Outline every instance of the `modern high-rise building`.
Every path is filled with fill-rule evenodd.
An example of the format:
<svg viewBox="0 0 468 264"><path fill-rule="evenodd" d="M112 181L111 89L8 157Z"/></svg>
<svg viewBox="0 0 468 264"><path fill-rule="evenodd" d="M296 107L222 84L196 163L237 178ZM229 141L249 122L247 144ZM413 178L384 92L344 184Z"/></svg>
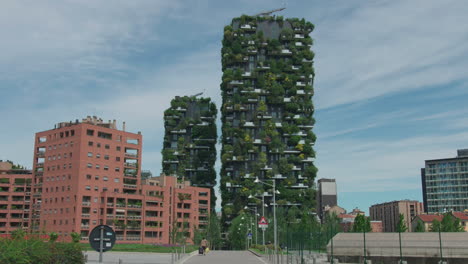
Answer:
<svg viewBox="0 0 468 264"><path fill-rule="evenodd" d="M0 161L0 234L8 234L17 229L23 229L28 230L29 226L31 203L31 189L32 175L31 171L21 168L15 168L13 164L9 162L4 162Z"/></svg>
<svg viewBox="0 0 468 264"><path fill-rule="evenodd" d="M110 225L115 229L118 241L126 243L171 243L176 235L180 233L188 239L192 238L194 230L206 228L210 206L209 202L210 192L208 188L191 187L188 181L180 181L174 176L148 177L144 180L141 179L142 135L126 132L124 123L123 130L118 130L115 121L104 122L96 117L88 117L80 121L59 123L54 129L37 133L35 139L33 170L33 205L31 227L33 231L57 232L60 240L70 239L70 232L80 233L82 240L86 240L91 230L96 226L102 224Z"/></svg>
<svg viewBox="0 0 468 264"><path fill-rule="evenodd" d="M327 209L337 205L337 188L335 179L327 179L323 178L318 180L317 185L318 186L317 191L317 212L320 219L324 222L324 213Z"/></svg>
<svg viewBox="0 0 468 264"><path fill-rule="evenodd" d="M193 186L206 187L211 188L211 206L214 210L216 199L213 188L216 183L216 172L214 168L216 157L217 128L215 123L217 114L216 105L208 98L198 98L195 96L188 97L188 96L181 97L177 96L171 102L171 107L165 111L164 116L165 135L162 153L163 158L162 162L163 172L169 175L177 175L179 178L189 180Z"/></svg>
<svg viewBox="0 0 468 264"><path fill-rule="evenodd" d="M248 202L248 196L269 192L271 198L271 187L254 183L256 177L271 184L273 179L279 191L277 198L278 204L310 208L314 206L315 197L312 188L317 170L314 164L315 153L313 149L316 137L312 131L315 122L313 117L314 107L312 102L314 73L313 66L314 53L310 51L313 41L309 35L315 27L309 22L295 18L285 19L280 16L271 16L265 14L258 16L243 16L233 19L231 24L225 27L222 51L222 67L223 73L221 86L222 94L222 165L220 186L222 194L223 220L228 224Z"/></svg>
<svg viewBox="0 0 468 264"><path fill-rule="evenodd" d="M453 158L430 160L425 160L425 168L421 168L421 174L424 208L427 213L441 213L451 211L457 211L462 212L468 209L468 149L461 149L457 151L457 157Z"/></svg>
<svg viewBox="0 0 468 264"><path fill-rule="evenodd" d="M397 231L396 227L399 221L400 214L402 214L404 218L404 222L409 231L411 232L412 227L411 223L414 217L423 213L424 212L422 203L418 201L408 200L402 200L396 201L372 205L369 209L370 219L376 221L382 221L383 225L383 232L395 232Z"/></svg>

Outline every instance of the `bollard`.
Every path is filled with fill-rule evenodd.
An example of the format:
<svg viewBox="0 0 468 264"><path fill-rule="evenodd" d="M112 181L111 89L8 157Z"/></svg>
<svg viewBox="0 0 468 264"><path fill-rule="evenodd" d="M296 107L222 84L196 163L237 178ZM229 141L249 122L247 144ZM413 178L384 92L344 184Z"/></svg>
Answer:
<svg viewBox="0 0 468 264"><path fill-rule="evenodd" d="M88 255L86 254L84 255L85 263L88 262Z"/></svg>
<svg viewBox="0 0 468 264"><path fill-rule="evenodd" d="M123 264L123 262L120 258L119 260L119 264Z"/></svg>

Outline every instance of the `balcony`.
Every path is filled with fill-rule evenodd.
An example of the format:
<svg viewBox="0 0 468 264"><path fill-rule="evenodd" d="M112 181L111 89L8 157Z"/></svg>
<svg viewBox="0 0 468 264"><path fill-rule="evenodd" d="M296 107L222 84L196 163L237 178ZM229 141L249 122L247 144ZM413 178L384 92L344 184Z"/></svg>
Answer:
<svg viewBox="0 0 468 264"><path fill-rule="evenodd" d="M127 219L140 219L143 217L140 215L127 215Z"/></svg>
<svg viewBox="0 0 468 264"><path fill-rule="evenodd" d="M129 184L124 184L124 188L135 189L137 188L137 185Z"/></svg>
<svg viewBox="0 0 468 264"><path fill-rule="evenodd" d="M90 214L82 213L81 216L83 218L89 218L90 216Z"/></svg>
<svg viewBox="0 0 468 264"><path fill-rule="evenodd" d="M90 206L91 204L92 203L88 201L85 201L81 203L83 204L81 205L86 206Z"/></svg>
<svg viewBox="0 0 468 264"><path fill-rule="evenodd" d="M125 173L124 176L127 177L137 178L137 177L136 173Z"/></svg>
<svg viewBox="0 0 468 264"><path fill-rule="evenodd" d="M132 241L141 240L141 237L139 236L126 236L126 239L127 241L132 240Z"/></svg>
<svg viewBox="0 0 468 264"><path fill-rule="evenodd" d="M132 158L138 158L138 155L133 153L125 153L125 157Z"/></svg>
<svg viewBox="0 0 468 264"><path fill-rule="evenodd" d="M131 163L125 162L127 163L124 163L125 168L126 167L133 168L137 168L137 163Z"/></svg>
<svg viewBox="0 0 468 264"><path fill-rule="evenodd" d="M37 164L36 162L36 167L43 167L44 165L44 163L42 162L38 162Z"/></svg>
<svg viewBox="0 0 468 264"><path fill-rule="evenodd" d="M282 55L289 55L294 54L288 49L282 49L281 52Z"/></svg>
<svg viewBox="0 0 468 264"><path fill-rule="evenodd" d="M44 158L45 156L45 151L38 151L36 154L38 158Z"/></svg>
<svg viewBox="0 0 468 264"><path fill-rule="evenodd" d="M304 37L304 35L302 34L295 34L294 38L299 39L303 39Z"/></svg>

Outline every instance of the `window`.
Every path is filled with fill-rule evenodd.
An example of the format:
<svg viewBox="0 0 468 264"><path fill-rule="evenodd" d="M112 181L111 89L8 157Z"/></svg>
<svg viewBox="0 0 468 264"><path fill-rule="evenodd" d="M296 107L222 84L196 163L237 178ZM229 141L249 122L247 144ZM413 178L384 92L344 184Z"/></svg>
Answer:
<svg viewBox="0 0 468 264"><path fill-rule="evenodd" d="M106 176L104 176L103 179L103 181L108 181L108 177Z"/></svg>
<svg viewBox="0 0 468 264"><path fill-rule="evenodd" d="M117 151L121 151L121 147L119 146L117 146L116 149Z"/></svg>
<svg viewBox="0 0 468 264"><path fill-rule="evenodd" d="M109 160L109 155L105 155L104 158L105 160Z"/></svg>
<svg viewBox="0 0 468 264"><path fill-rule="evenodd" d="M91 190L91 187L89 186L85 186L86 191L87 190Z"/></svg>
<svg viewBox="0 0 468 264"><path fill-rule="evenodd" d="M92 164L90 163L88 163L87 166L88 168L92 168Z"/></svg>
<svg viewBox="0 0 468 264"><path fill-rule="evenodd" d="M120 157L116 157L116 161L120 161Z"/></svg>
<svg viewBox="0 0 468 264"><path fill-rule="evenodd" d="M100 165L96 165L96 169L100 169Z"/></svg>
<svg viewBox="0 0 468 264"><path fill-rule="evenodd" d="M101 155L100 154L96 154L96 158L100 158Z"/></svg>
<svg viewBox="0 0 468 264"><path fill-rule="evenodd" d="M104 166L104 170L107 170L105 171L109 170L109 167L108 166Z"/></svg>
<svg viewBox="0 0 468 264"><path fill-rule="evenodd" d="M94 130L88 129L87 130L87 135L89 136L93 136L94 134Z"/></svg>
<svg viewBox="0 0 468 264"><path fill-rule="evenodd" d="M88 144L88 146L93 146L93 142L91 141L89 141Z"/></svg>
<svg viewBox="0 0 468 264"><path fill-rule="evenodd" d="M105 149L110 149L110 147L107 143L105 146Z"/></svg>
<svg viewBox="0 0 468 264"><path fill-rule="evenodd" d="M117 166L115 169L116 172L119 172L120 170L119 166L118 168Z"/></svg>
<svg viewBox="0 0 468 264"><path fill-rule="evenodd" d="M114 182L118 183L119 182L119 178L115 178L114 181Z"/></svg>
<svg viewBox="0 0 468 264"><path fill-rule="evenodd" d="M101 146L101 144L99 143L97 143L97 147L100 148Z"/></svg>
<svg viewBox="0 0 468 264"><path fill-rule="evenodd" d="M88 152L87 156L89 157L93 157L93 153L92 152Z"/></svg>
<svg viewBox="0 0 468 264"><path fill-rule="evenodd" d="M99 180L99 176L95 176L95 180Z"/></svg>
<svg viewBox="0 0 468 264"><path fill-rule="evenodd" d="M98 186L95 186L94 189L96 191L100 190L99 189Z"/></svg>
<svg viewBox="0 0 468 264"><path fill-rule="evenodd" d="M112 134L108 133L100 132L98 130L98 137L106 139L112 139Z"/></svg>

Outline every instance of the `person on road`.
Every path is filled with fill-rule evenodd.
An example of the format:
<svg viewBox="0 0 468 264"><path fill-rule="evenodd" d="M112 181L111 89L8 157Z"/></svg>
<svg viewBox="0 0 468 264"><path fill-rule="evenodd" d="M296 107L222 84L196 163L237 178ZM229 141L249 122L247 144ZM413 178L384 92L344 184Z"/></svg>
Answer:
<svg viewBox="0 0 468 264"><path fill-rule="evenodd" d="M208 241L203 237L202 241L201 241L200 245L203 249L203 255L205 255L206 249L208 246Z"/></svg>

